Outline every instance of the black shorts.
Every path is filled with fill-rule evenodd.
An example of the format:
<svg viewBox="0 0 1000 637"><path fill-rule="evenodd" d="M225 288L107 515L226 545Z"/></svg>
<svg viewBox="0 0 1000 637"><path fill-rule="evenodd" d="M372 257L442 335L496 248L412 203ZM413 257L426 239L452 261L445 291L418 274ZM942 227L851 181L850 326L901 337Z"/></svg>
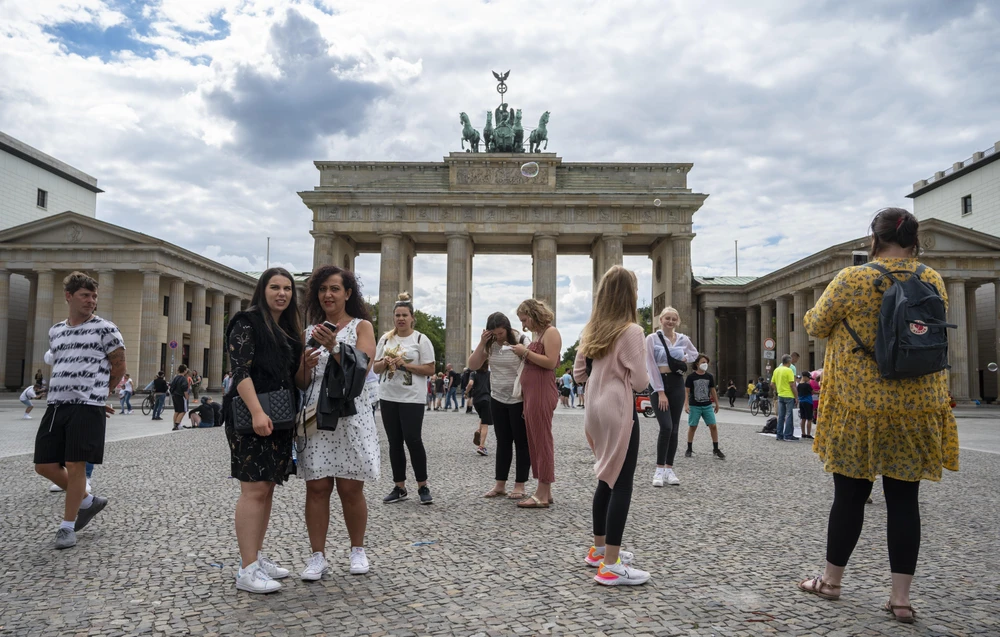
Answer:
<svg viewBox="0 0 1000 637"><path fill-rule="evenodd" d="M484 401L480 402L477 402L473 405L480 419L480 423L492 426L492 417L490 403L489 401Z"/></svg>
<svg viewBox="0 0 1000 637"><path fill-rule="evenodd" d="M186 413L185 404L185 399L184 395L171 394L173 404L173 408L175 413Z"/></svg>
<svg viewBox="0 0 1000 637"><path fill-rule="evenodd" d="M799 402L799 414L801 420L812 420L813 414L813 404L805 402Z"/></svg>
<svg viewBox="0 0 1000 637"><path fill-rule="evenodd" d="M569 397L571 392L569 388L565 387L561 387L560 390L560 394L564 397Z"/></svg>
<svg viewBox="0 0 1000 637"><path fill-rule="evenodd" d="M34 454L34 464L42 464L76 462L89 462L95 464L101 464L103 460L106 424L105 410L103 406L76 404L48 405L36 435Z"/></svg>

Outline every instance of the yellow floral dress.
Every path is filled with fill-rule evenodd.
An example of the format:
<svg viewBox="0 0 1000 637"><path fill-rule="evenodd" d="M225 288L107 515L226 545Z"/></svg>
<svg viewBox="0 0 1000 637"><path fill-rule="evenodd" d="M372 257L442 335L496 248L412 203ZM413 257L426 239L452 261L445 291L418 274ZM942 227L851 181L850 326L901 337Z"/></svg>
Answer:
<svg viewBox="0 0 1000 637"><path fill-rule="evenodd" d="M874 360L863 352L853 352L856 343L842 324L845 318L864 343L873 345L883 296L873 288L878 271L859 265L843 269L828 286L819 301L804 317L805 330L816 338L829 338L824 361L821 406L813 448L823 461L827 472L874 481L877 474L905 481L940 480L943 467L956 472L959 466L957 425L949 405L947 370L912 379L891 380L882 378ZM919 264L916 259L878 259L873 261L889 270L914 271ZM920 279L935 286L947 304L945 284L936 271L926 267Z"/></svg>

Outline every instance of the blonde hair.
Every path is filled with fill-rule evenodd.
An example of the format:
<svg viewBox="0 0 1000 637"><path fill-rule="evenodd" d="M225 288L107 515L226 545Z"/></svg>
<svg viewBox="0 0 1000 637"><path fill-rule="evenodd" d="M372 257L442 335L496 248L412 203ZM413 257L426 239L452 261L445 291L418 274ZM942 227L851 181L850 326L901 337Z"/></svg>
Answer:
<svg viewBox="0 0 1000 637"><path fill-rule="evenodd" d="M526 314L533 322L536 330L540 332L550 326L555 318L554 314L544 301L533 299L526 299L517 308L516 313L521 314Z"/></svg>
<svg viewBox="0 0 1000 637"><path fill-rule="evenodd" d="M580 350L587 358L600 359L609 354L616 341L630 325L637 323L637 278L634 272L616 264L606 272L599 284L590 320L584 327L580 337Z"/></svg>
<svg viewBox="0 0 1000 637"><path fill-rule="evenodd" d="M407 307L409 310L415 325L415 313L412 301L408 292L405 291L398 294L397 300L393 307L393 315L396 308L401 307ZM394 316L391 318L393 327L382 337L387 340L396 336L397 332L394 321Z"/></svg>
<svg viewBox="0 0 1000 637"><path fill-rule="evenodd" d="M659 322L663 317L663 316L669 312L672 312L677 315L678 319L678 326L681 322L679 312L675 308L671 306L665 306L661 311L656 318Z"/></svg>

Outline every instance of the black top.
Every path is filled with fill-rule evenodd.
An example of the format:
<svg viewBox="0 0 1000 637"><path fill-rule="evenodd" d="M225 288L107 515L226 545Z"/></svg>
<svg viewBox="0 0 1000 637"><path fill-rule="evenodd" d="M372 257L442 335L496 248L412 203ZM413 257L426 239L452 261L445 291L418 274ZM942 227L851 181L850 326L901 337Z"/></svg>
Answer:
<svg viewBox="0 0 1000 637"><path fill-rule="evenodd" d="M812 388L809 382L802 382L797 385L798 396L800 400L804 399L808 399L811 401L812 392Z"/></svg>
<svg viewBox="0 0 1000 637"><path fill-rule="evenodd" d="M153 382L153 391L156 393L166 393L168 390L168 384L165 378L157 377Z"/></svg>
<svg viewBox="0 0 1000 637"><path fill-rule="evenodd" d="M435 388L436 393L444 393L444 378L436 378L434 382Z"/></svg>
<svg viewBox="0 0 1000 637"><path fill-rule="evenodd" d="M252 380L255 393L259 394L284 389L291 389L297 409L299 393L295 388L294 378L304 345L298 338L291 337L278 327L274 339L270 334L262 316L257 311L241 311L234 316L227 329L227 346L232 366L232 382L229 393L224 397L223 410L228 414L231 400L237 393L237 385L248 376Z"/></svg>
<svg viewBox="0 0 1000 637"><path fill-rule="evenodd" d="M473 383L472 394L473 403L488 402L491 396L490 375L490 371L478 371L471 373L471 379Z"/></svg>
<svg viewBox="0 0 1000 637"><path fill-rule="evenodd" d="M706 372L705 374L692 373L688 375L685 381L685 386L688 390L689 394L689 406L707 406L712 405L711 394L710 390L716 386L714 379L711 373Z"/></svg>
<svg viewBox="0 0 1000 637"><path fill-rule="evenodd" d="M174 395L183 396L188 391L189 387L186 375L178 374L172 380L169 386L169 391Z"/></svg>
<svg viewBox="0 0 1000 637"><path fill-rule="evenodd" d="M215 424L221 417L221 404L214 402L210 403L204 403L193 409L188 413L198 413L200 416L203 424Z"/></svg>

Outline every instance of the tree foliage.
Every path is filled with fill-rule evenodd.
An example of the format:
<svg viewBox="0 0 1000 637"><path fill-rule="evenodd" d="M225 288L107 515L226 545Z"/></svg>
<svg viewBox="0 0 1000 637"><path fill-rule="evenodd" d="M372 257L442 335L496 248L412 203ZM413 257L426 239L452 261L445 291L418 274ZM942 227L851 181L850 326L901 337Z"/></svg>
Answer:
<svg viewBox="0 0 1000 637"><path fill-rule="evenodd" d="M652 309L650 305L645 305L638 308L638 323L643 329L645 335L651 334L654 330Z"/></svg>
<svg viewBox="0 0 1000 637"><path fill-rule="evenodd" d="M580 342L578 338L577 341L564 352L560 363L555 372L557 377L562 375L569 371L572 375L572 370Z"/></svg>

